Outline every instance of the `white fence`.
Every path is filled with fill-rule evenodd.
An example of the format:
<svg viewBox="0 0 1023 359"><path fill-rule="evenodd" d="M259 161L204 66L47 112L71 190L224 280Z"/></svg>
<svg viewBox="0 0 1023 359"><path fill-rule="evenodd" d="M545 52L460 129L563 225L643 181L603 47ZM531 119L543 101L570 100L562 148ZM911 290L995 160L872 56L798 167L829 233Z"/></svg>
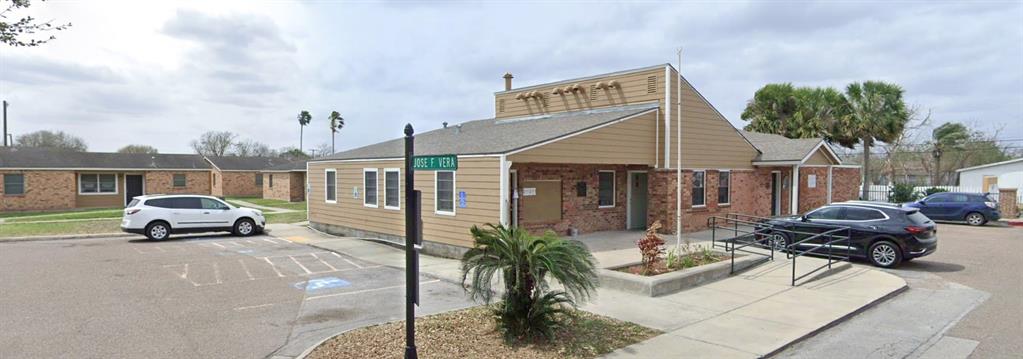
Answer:
<svg viewBox="0 0 1023 359"><path fill-rule="evenodd" d="M914 192L920 198L924 197L927 189L934 187L943 189L949 192L960 192L983 193L987 192L980 188L967 187L963 186L914 186ZM889 196L893 186L889 185L872 185L868 187L867 196L867 200L874 201L889 202ZM998 202L999 194L996 190L995 192L988 192L991 198ZM1023 203L1023 192L1017 192L1017 203Z"/></svg>

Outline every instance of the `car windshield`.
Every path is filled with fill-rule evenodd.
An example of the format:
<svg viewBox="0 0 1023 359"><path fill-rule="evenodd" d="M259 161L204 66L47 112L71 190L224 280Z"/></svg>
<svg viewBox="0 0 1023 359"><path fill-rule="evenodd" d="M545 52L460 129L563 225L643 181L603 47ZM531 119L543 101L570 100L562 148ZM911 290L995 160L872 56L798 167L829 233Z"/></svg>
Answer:
<svg viewBox="0 0 1023 359"><path fill-rule="evenodd" d="M918 225L923 225L931 222L930 219L923 214L918 211L911 211L906 213L907 219L912 223Z"/></svg>

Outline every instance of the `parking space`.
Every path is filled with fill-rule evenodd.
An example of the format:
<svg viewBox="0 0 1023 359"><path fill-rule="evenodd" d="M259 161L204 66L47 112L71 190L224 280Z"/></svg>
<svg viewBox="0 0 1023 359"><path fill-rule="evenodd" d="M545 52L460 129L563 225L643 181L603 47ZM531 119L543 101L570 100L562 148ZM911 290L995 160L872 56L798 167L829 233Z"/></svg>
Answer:
<svg viewBox="0 0 1023 359"><path fill-rule="evenodd" d="M26 242L0 244L0 320L0 345L5 357L242 357L294 356L317 341L340 330L403 318L404 271L269 236L240 238L222 235L183 237L161 242L119 239ZM467 306L459 286L424 276L421 280L422 314L437 312Z"/></svg>

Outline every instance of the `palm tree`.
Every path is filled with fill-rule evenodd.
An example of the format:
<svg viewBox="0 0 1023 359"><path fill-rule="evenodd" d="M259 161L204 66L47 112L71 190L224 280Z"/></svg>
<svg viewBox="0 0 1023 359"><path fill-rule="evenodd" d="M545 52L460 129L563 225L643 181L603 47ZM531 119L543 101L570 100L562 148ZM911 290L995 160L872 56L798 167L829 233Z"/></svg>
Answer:
<svg viewBox="0 0 1023 359"><path fill-rule="evenodd" d="M849 147L858 142L863 146L862 191L861 196L866 199L870 176L870 148L876 142L887 142L894 141L903 131L910 118L910 114L903 100L904 90L898 85L877 81L868 81L861 83L853 83L847 86L845 96L849 106L850 114L839 119L832 128L834 138L844 146Z"/></svg>
<svg viewBox="0 0 1023 359"><path fill-rule="evenodd" d="M594 258L586 247L575 241L564 240L549 231L541 237L533 236L519 228L488 224L486 228L472 227L470 231L475 240L475 246L465 253L462 259L462 285L469 281L466 291L473 300L489 303L493 300L494 291L492 287L494 275L500 273L504 286L501 303L495 311L498 317L498 324L503 329L507 339L542 335L550 339L559 325L558 314L570 314L566 307L587 300L598 284ZM548 275L558 281L564 290L551 290Z"/></svg>
<svg viewBox="0 0 1023 359"><path fill-rule="evenodd" d="M335 153L335 142L334 138L337 132L338 132L343 128L345 124L344 120L341 116L337 111L332 111L329 116L330 124L330 129L332 133L332 139L331 148L332 154Z"/></svg>
<svg viewBox="0 0 1023 359"><path fill-rule="evenodd" d="M942 175L941 168L941 158L944 153L949 150L961 150L964 143L970 139L970 131L964 124L949 122L943 124L932 131L932 146L933 144L932 154L935 160L935 164L934 175L931 180L931 185L936 186L941 184L941 179Z"/></svg>
<svg viewBox="0 0 1023 359"><path fill-rule="evenodd" d="M307 110L303 110L298 114L297 119L300 125L300 145L299 150L301 151L303 148L304 131L304 127L311 122L311 114Z"/></svg>

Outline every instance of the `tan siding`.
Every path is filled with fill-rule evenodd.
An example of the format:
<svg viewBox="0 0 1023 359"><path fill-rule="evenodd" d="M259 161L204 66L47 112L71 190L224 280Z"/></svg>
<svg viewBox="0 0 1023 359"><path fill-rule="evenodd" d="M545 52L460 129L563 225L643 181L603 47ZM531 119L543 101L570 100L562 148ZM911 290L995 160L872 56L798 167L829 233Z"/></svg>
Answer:
<svg viewBox="0 0 1023 359"><path fill-rule="evenodd" d="M649 113L626 121L588 132L509 156L508 160L514 162L541 163L611 164L633 164L654 165L655 159L655 136L657 118L655 113Z"/></svg>
<svg viewBox="0 0 1023 359"><path fill-rule="evenodd" d="M826 154L826 150L821 146L805 163L807 165L833 165L838 164L831 159L832 157Z"/></svg>
<svg viewBox="0 0 1023 359"><path fill-rule="evenodd" d="M347 227L398 236L404 236L404 214L406 209L404 191L404 172L400 176L401 210L385 209L384 168L403 168L403 162L391 160L367 162L315 162L309 164L309 215L310 221ZM456 216L435 214L434 171L420 171L415 174L416 188L422 191L423 204L422 209L424 240L466 247L473 245L469 230L473 224L500 223L499 160L496 156L479 158L459 158L459 169L455 174L456 184L455 192L465 191L467 195L467 208L458 208L456 199ZM376 168L380 170L378 177L378 208L364 207L363 168ZM324 189L325 171L328 167L338 170L337 203L326 203ZM353 198L353 190L357 186L359 190L359 199Z"/></svg>
<svg viewBox="0 0 1023 359"><path fill-rule="evenodd" d="M704 100L690 84L683 82L682 121L683 152L682 163L683 168L752 168L752 162L757 153L754 147L747 142L724 117L712 108L711 104ZM678 93L677 72L672 71L671 87L673 107L671 117L672 127L670 131L671 160L670 167L675 168L677 161L678 130L677 125L677 98Z"/></svg>
<svg viewBox="0 0 1023 359"><path fill-rule="evenodd" d="M495 117L500 118L589 109L655 101L663 101L664 79L664 67L659 67L646 71L616 76L610 76L578 82L584 91L559 95L551 93L554 88L562 88L571 84L560 84L556 86L545 86L527 90L503 93L495 95ZM596 93L596 98L591 99L591 86L599 82L607 82L613 80L619 81L620 87L606 91L598 89ZM546 108L539 99L515 99L519 92L535 91L545 94L548 98ZM649 76L655 76L656 80L655 93L648 93L648 80ZM504 112L500 111L499 104L504 99Z"/></svg>

